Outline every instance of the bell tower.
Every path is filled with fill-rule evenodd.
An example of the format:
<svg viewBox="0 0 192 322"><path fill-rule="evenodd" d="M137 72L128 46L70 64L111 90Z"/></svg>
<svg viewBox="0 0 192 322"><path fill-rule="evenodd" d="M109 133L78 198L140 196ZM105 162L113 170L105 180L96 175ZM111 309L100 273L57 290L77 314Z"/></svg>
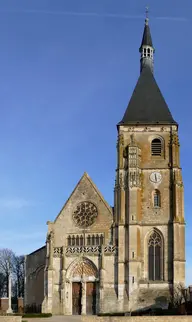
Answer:
<svg viewBox="0 0 192 322"><path fill-rule="evenodd" d="M118 255L116 269L116 280L119 310L133 310L156 304L162 306L166 306L167 300L172 290L177 283L185 283L185 230L182 171L180 165L180 157L178 131L178 123L174 120L154 77L154 49L149 24L148 15L145 20L144 32L141 45L139 50L141 54L140 65L140 75L122 120L117 125L118 134L117 151L117 166L116 173L114 213L116 243L118 247Z"/></svg>

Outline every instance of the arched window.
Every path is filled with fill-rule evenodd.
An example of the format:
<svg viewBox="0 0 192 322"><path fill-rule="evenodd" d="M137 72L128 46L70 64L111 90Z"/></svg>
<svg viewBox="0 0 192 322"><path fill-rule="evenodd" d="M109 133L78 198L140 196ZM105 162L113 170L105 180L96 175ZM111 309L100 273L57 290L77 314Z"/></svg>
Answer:
<svg viewBox="0 0 192 322"><path fill-rule="evenodd" d="M83 236L81 234L80 239L80 246L83 246Z"/></svg>
<svg viewBox="0 0 192 322"><path fill-rule="evenodd" d="M79 246L79 236L77 234L76 239L76 246Z"/></svg>
<svg viewBox="0 0 192 322"><path fill-rule="evenodd" d="M71 246L71 236L68 236L68 246Z"/></svg>
<svg viewBox="0 0 192 322"><path fill-rule="evenodd" d="M156 207L160 207L161 205L160 194L159 190L156 189L153 194L153 206Z"/></svg>
<svg viewBox="0 0 192 322"><path fill-rule="evenodd" d="M72 246L75 246L75 236L73 234L71 242Z"/></svg>
<svg viewBox="0 0 192 322"><path fill-rule="evenodd" d="M154 156L162 156L162 143L160 139L156 138L152 140L151 145L151 155Z"/></svg>
<svg viewBox="0 0 192 322"><path fill-rule="evenodd" d="M95 240L95 244L98 245L99 245L99 235L97 233Z"/></svg>
<svg viewBox="0 0 192 322"><path fill-rule="evenodd" d="M87 240L87 245L90 246L91 244L91 239L90 235L88 235Z"/></svg>
<svg viewBox="0 0 192 322"><path fill-rule="evenodd" d="M154 231L151 235L148 242L148 276L149 280L158 281L156 280L161 280L162 272L161 273L162 267L162 262L161 264L162 258L162 241L161 236L157 233L159 232Z"/></svg>
<svg viewBox="0 0 192 322"><path fill-rule="evenodd" d="M96 236L92 235L92 246L96 245L95 244L95 237Z"/></svg>
<svg viewBox="0 0 192 322"><path fill-rule="evenodd" d="M100 245L102 246L104 242L104 236L102 235L100 235Z"/></svg>

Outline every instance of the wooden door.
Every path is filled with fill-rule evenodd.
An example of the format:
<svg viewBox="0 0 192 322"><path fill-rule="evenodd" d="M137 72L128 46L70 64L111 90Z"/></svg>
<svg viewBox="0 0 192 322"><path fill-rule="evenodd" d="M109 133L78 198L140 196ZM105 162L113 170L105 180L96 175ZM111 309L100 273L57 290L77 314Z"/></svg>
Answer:
<svg viewBox="0 0 192 322"><path fill-rule="evenodd" d="M81 300L82 292L81 283L79 282L76 282L72 283L72 314L75 315L80 315L81 313Z"/></svg>
<svg viewBox="0 0 192 322"><path fill-rule="evenodd" d="M92 315L96 314L96 283L92 282L87 282L86 285L86 314L88 315Z"/></svg>

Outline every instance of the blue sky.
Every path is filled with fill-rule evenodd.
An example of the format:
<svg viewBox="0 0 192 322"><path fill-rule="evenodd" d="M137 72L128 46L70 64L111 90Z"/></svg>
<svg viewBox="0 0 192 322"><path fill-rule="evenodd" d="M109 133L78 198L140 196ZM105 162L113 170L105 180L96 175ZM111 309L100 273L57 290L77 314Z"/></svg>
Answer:
<svg viewBox="0 0 192 322"><path fill-rule="evenodd" d="M113 205L113 192L116 162L116 125L122 117L139 75L139 54L138 50L142 36L144 21L145 2L141 0L134 1L120 0L22 0L0 0L0 166L0 247L9 247L19 254L31 252L44 244L47 229L46 222L55 218L83 173L87 171L109 203ZM180 123L181 162L185 187L185 205L186 225L187 284L192 283L191 235L192 223L190 208L190 198L192 174L190 170L192 151L190 147L191 129L191 85L192 81L191 62L192 42L191 38L192 18L192 2L186 0L184 4L176 0L161 0L160 2L148 1L150 8L150 24L156 52L155 57L155 76L174 117Z"/></svg>

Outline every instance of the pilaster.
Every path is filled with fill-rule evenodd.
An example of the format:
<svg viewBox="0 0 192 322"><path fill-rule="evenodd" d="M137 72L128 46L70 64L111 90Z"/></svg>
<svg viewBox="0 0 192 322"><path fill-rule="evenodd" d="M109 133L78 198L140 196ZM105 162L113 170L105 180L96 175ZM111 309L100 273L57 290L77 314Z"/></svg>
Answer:
<svg viewBox="0 0 192 322"><path fill-rule="evenodd" d="M66 276L65 259L65 248L63 245L62 249L61 266L62 270L61 268L61 281L62 279L61 288L61 299L62 311L64 315L65 313L65 307L66 297L65 299L66 295Z"/></svg>
<svg viewBox="0 0 192 322"><path fill-rule="evenodd" d="M53 247L54 233L51 231L48 237L49 247L49 259L48 263L47 280L47 313L51 313L52 311L52 306L53 288Z"/></svg>

